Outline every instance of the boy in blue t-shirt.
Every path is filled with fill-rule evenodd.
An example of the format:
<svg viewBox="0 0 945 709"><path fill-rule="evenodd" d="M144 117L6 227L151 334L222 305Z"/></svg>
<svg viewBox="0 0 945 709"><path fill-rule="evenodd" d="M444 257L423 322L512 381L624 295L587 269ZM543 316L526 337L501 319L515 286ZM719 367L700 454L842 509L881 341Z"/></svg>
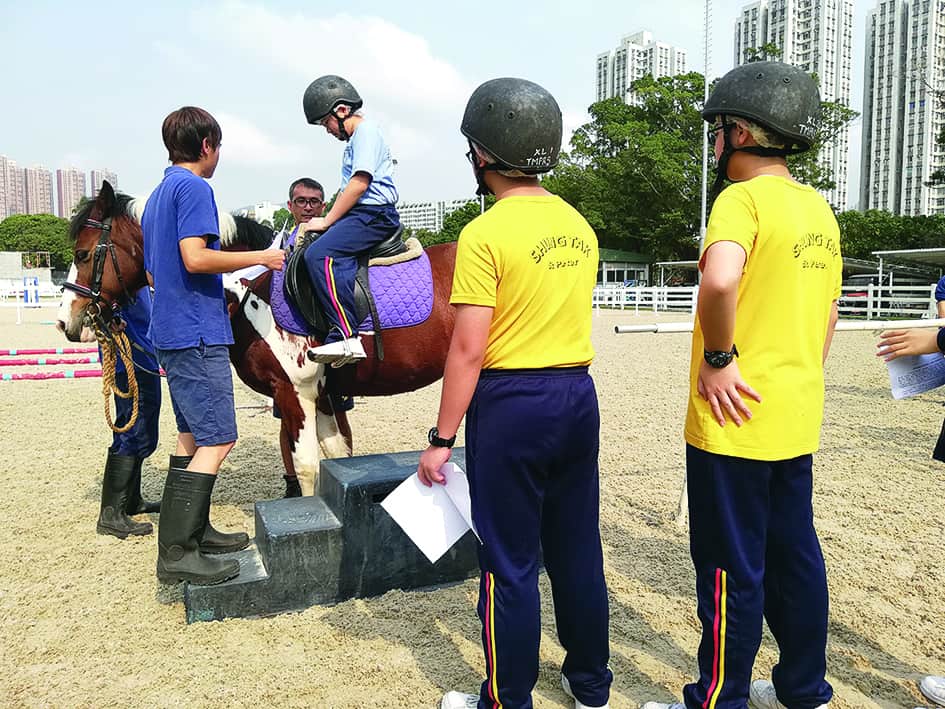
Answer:
<svg viewBox="0 0 945 709"><path fill-rule="evenodd" d="M233 343L221 274L257 264L276 270L284 265L284 252L278 249L242 252L220 251L218 214L213 192L206 179L212 177L218 162L222 133L218 123L206 110L186 106L168 115L161 129L172 165L165 170L164 179L148 199L142 219L145 267L155 288L149 334L166 375L178 431L177 453L172 458L161 506L157 576L165 584L184 580L200 584L216 584L239 574L239 563L204 556L240 550L250 543L246 533L223 534L209 524L210 497L220 465L234 446L237 436L228 346Z"/></svg>
<svg viewBox="0 0 945 709"><path fill-rule="evenodd" d="M329 134L347 143L343 156L341 190L329 212L308 222L304 230L324 232L305 252L304 257L318 300L331 325L325 344L309 351L309 359L336 367L367 357L358 335L354 298L354 287L358 256L393 235L401 225L395 205L399 196L393 182L393 159L378 126L357 112L364 102L349 81L337 76L327 74L312 82L303 96L303 107L308 123L323 126Z"/></svg>

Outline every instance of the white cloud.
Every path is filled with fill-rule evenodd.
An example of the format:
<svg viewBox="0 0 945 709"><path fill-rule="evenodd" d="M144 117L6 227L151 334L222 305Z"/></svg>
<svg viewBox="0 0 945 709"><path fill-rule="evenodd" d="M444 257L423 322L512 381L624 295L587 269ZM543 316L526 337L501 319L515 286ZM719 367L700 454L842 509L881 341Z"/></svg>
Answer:
<svg viewBox="0 0 945 709"><path fill-rule="evenodd" d="M426 39L402 29L387 20L371 16L291 14L278 14L261 5L234 0L216 5L204 6L194 11L192 21L196 27L213 27L229 48L236 48L245 59L269 64L283 76L297 77L297 97L292 97L291 105L298 106L301 119L301 97L309 82L324 74L340 74L352 82L363 98L365 114L379 120L399 160L416 163L445 142L463 144L457 128L467 99L473 88L450 63L434 55Z"/></svg>
<svg viewBox="0 0 945 709"><path fill-rule="evenodd" d="M226 162L249 165L288 165L300 162L304 151L302 147L276 141L250 122L239 117L223 112L215 112L214 115L221 127L223 135L223 147L221 155Z"/></svg>

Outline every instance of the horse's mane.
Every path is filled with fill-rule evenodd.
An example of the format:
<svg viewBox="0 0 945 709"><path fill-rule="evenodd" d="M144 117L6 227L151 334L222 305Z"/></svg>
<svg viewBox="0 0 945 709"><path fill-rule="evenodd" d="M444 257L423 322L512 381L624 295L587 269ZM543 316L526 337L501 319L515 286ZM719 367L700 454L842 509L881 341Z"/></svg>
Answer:
<svg viewBox="0 0 945 709"><path fill-rule="evenodd" d="M138 221L138 215L134 211L136 202L140 201L133 197L122 193L115 193L115 203L109 214L104 214L101 218L121 216L128 216ZM78 210L70 221L69 236L74 241L82 230L96 204L96 200L87 200Z"/></svg>
<svg viewBox="0 0 945 709"><path fill-rule="evenodd" d="M262 250L267 248L273 243L274 233L272 229L249 218L229 214L218 210L221 246L245 246L250 250ZM125 216L131 219L139 226L148 199L115 192L115 202L109 214L103 214L101 218ZM96 200L89 200L79 208L70 223L69 235L73 241L78 237L96 204Z"/></svg>

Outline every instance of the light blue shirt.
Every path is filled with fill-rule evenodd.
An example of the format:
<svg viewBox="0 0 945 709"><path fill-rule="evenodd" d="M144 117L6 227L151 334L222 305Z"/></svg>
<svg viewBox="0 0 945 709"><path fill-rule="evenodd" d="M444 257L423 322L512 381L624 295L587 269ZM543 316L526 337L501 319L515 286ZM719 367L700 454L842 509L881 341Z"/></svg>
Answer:
<svg viewBox="0 0 945 709"><path fill-rule="evenodd" d="M366 191L359 200L357 204L370 205L395 205L399 199L397 190L393 182L393 163L390 150L383 137L378 126L372 121L365 119L360 122L346 146L343 156L341 190L345 188L354 174L363 171L371 176L371 181Z"/></svg>

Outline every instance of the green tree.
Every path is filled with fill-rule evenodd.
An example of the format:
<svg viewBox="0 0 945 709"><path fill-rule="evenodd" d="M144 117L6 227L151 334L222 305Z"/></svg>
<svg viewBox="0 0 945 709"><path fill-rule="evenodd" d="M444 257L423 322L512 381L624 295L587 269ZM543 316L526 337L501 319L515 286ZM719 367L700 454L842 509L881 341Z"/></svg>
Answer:
<svg viewBox="0 0 945 709"><path fill-rule="evenodd" d="M470 202L446 215L443 221L443 225L437 237L436 243L443 243L457 241L460 233L464 227L481 213L479 200L471 200ZM490 195L486 197L485 204L487 210L495 203L495 197Z"/></svg>
<svg viewBox="0 0 945 709"><path fill-rule="evenodd" d="M783 51L775 44L769 42L756 47L749 47L744 50L744 58L746 63L759 62L757 61L779 60L783 57Z"/></svg>
<svg viewBox="0 0 945 709"><path fill-rule="evenodd" d="M275 231L281 231L287 224L291 227L293 224L293 217L290 211L286 208L281 208L276 210L273 217L273 225Z"/></svg>
<svg viewBox="0 0 945 709"><path fill-rule="evenodd" d="M73 245L68 235L69 229L69 221L52 215L41 214L39 215L13 215L0 222L0 251L46 251L50 253L52 268L59 270L66 270L73 259Z"/></svg>
<svg viewBox="0 0 945 709"><path fill-rule="evenodd" d="M702 151L704 124L700 112L703 101L703 77L695 71L684 75L654 79L651 75L635 81L632 86L640 105L627 105L616 97L590 106L591 121L578 129L572 137L570 150L543 184L577 208L595 229L602 246L641 252L662 259L691 258L696 255L700 224Z"/></svg>

